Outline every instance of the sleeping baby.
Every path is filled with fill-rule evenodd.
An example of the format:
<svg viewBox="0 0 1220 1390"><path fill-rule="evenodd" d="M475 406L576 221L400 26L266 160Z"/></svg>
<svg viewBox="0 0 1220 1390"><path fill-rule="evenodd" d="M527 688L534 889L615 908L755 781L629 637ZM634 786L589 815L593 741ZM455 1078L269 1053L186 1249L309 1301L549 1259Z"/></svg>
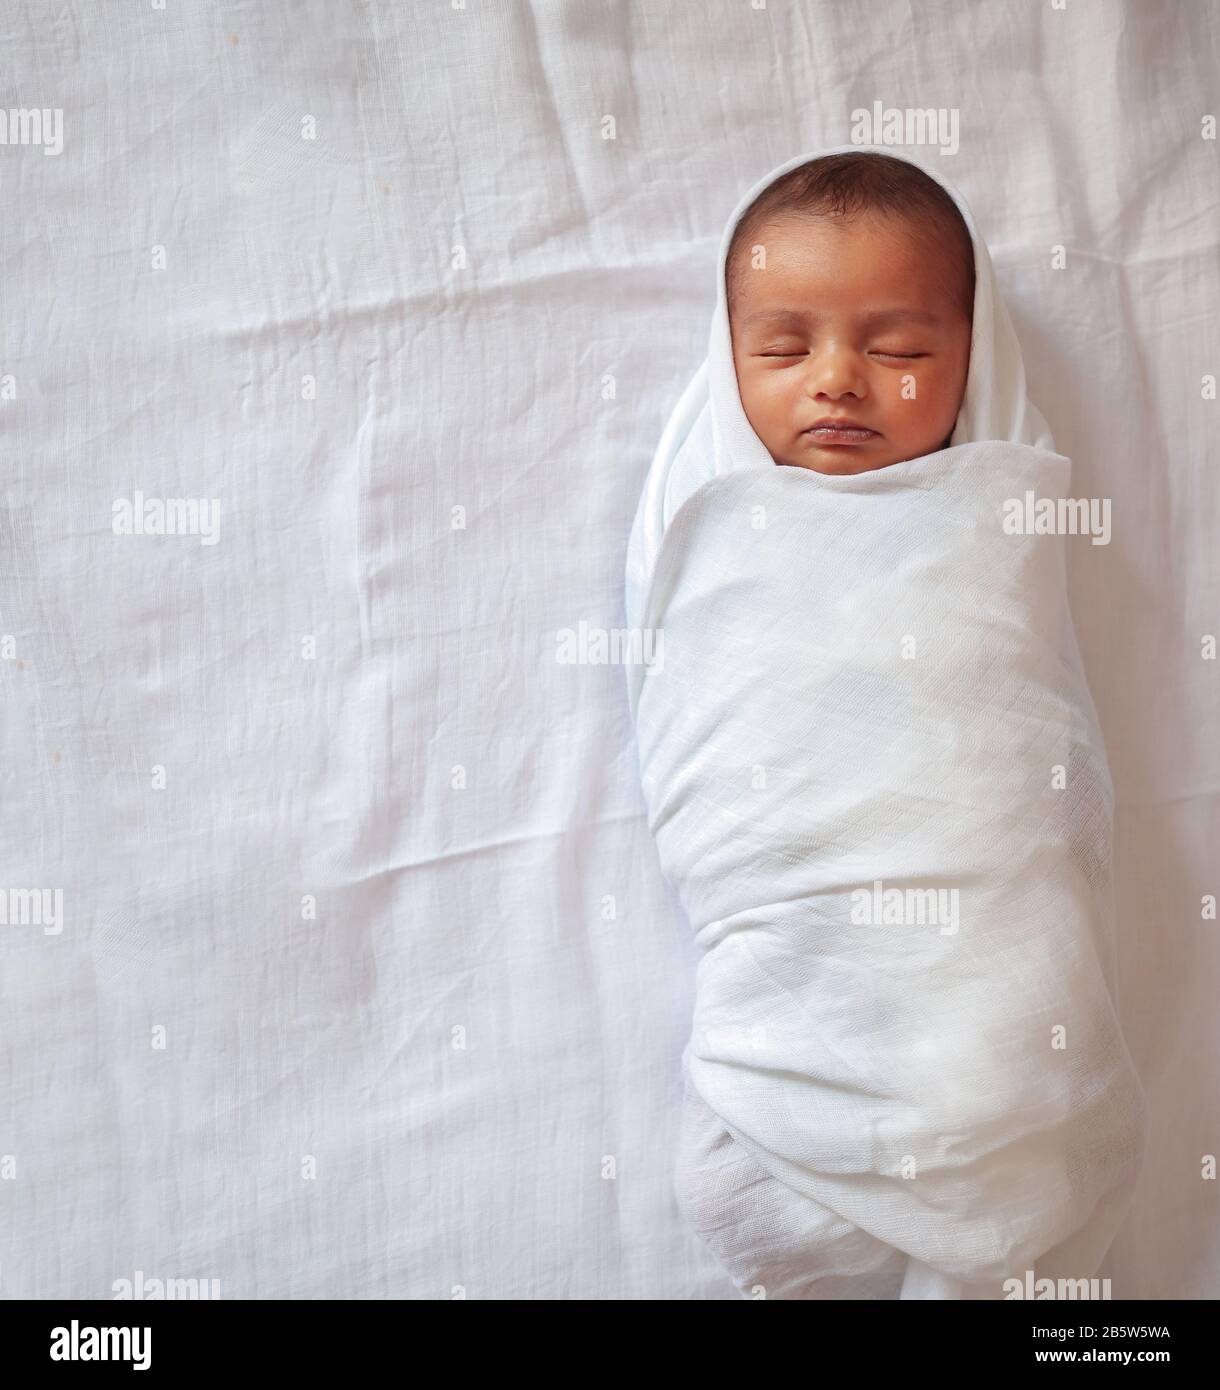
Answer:
<svg viewBox="0 0 1220 1390"><path fill-rule="evenodd" d="M736 226L726 268L728 309L737 381L746 417L775 462L832 474L859 473L928 454L947 446L967 384L975 283L971 236L947 192L912 164L900 159L856 154L831 157L800 166L770 185Z"/></svg>
<svg viewBox="0 0 1220 1390"><path fill-rule="evenodd" d="M1027 395L1020 348L969 207L943 177L886 151L848 146L782 164L741 199L722 236L709 353L670 416L645 482L627 550L626 607L630 628L664 634L665 663L625 667L646 811L662 869L676 890L698 946L675 1178L678 1206L745 1297L1001 1299L1095 1274L1127 1209L1145 1146L1144 1098L1119 1026L1112 939L1112 784L1069 610L1063 534L1013 534L1002 522L1012 497L1066 498L1071 469Z"/></svg>

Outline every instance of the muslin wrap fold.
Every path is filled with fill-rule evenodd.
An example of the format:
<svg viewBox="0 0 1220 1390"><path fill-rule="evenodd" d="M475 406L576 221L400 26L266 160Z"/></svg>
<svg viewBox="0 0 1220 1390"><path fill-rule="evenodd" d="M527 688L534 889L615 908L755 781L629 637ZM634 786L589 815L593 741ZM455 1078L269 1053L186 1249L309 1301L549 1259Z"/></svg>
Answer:
<svg viewBox="0 0 1220 1390"><path fill-rule="evenodd" d="M626 665L649 827L701 948L690 1039L683 1056L685 1099L674 1187L683 1210L743 1292L774 1298L1005 1298L1010 1278L1092 1278L1127 1208L1145 1145L1144 1097L1119 1027L1112 945L1111 782L1068 607L1063 534L1016 534L1003 523L1011 499L1067 497L1071 470L1027 396L1021 355L984 242L963 199L934 167L919 165L953 195L973 238L977 280L968 387L948 449L875 471L842 477L775 465L744 415L733 369L725 293L725 256L737 219L768 183L815 154L783 163L742 197L722 237L709 354L673 412L649 471L628 546L626 601L629 628L658 634L661 660Z"/></svg>

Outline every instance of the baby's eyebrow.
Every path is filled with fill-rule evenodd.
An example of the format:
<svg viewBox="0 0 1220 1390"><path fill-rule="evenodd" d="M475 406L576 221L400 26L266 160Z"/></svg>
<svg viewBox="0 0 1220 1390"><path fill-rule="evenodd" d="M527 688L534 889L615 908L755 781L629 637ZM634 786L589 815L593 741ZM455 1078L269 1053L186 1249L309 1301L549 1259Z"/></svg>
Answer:
<svg viewBox="0 0 1220 1390"><path fill-rule="evenodd" d="M932 312L909 308L894 307L868 311L859 316L859 321L863 326L870 327L889 322L910 322L938 326L942 321L939 315ZM814 310L778 309L761 309L746 316L740 325L743 329L756 323L790 321L805 324L816 322L820 316Z"/></svg>

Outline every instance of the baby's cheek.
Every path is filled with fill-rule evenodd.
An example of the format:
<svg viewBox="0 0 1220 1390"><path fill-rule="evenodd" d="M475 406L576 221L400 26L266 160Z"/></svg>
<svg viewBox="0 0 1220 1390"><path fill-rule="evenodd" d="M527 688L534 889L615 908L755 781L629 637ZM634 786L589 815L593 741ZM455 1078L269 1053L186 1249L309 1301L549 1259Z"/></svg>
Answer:
<svg viewBox="0 0 1220 1390"><path fill-rule="evenodd" d="M747 377L741 395L746 414L757 431L759 426L773 427L780 421L784 421L793 411L795 394L790 380L784 381L784 374L772 371Z"/></svg>
<svg viewBox="0 0 1220 1390"><path fill-rule="evenodd" d="M955 374L942 366L915 367L900 375L897 391L896 409L908 413L912 421L924 422L934 419L949 411L956 413L956 396Z"/></svg>
<svg viewBox="0 0 1220 1390"><path fill-rule="evenodd" d="M900 426L905 422L916 422L927 410L936 394L936 383L930 372L913 367L893 375L889 389L889 414L891 422Z"/></svg>

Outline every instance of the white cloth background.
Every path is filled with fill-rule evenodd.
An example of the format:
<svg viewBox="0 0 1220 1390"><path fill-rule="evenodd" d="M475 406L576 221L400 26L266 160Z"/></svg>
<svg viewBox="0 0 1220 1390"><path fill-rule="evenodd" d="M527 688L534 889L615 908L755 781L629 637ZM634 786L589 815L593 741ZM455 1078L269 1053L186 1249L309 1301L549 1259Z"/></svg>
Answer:
<svg viewBox="0 0 1220 1390"><path fill-rule="evenodd" d="M1074 493L1113 499L1112 544L1072 550L1072 605L1115 779L1121 994L1126 1034L1150 1100L1153 1139L1135 1207L1105 1269L1130 1297L1220 1296L1216 1194L1200 1165L1220 1144L1217 929L1199 910L1216 883L1220 803L1215 666L1200 655L1217 623L1217 402L1201 399L1201 379L1220 368L1217 145L1200 137L1215 104L1220 8L1109 3L928 5L746 4L436 3L7 4L0 108L63 108L64 152L0 144L0 603L4 885L63 888L63 931L1 927L0 1296L102 1297L131 1276L220 1279L221 1297L722 1298L733 1290L681 1220L669 1187L696 950L659 871L643 816L621 668L558 662L557 631L622 623L622 552L659 427L706 349L711 273L723 224L745 188L792 153L848 140L853 107L958 107L962 148L945 163L979 221L1024 349L1030 392L1074 466ZM219 499L219 538L113 535L113 502L145 497Z"/></svg>

